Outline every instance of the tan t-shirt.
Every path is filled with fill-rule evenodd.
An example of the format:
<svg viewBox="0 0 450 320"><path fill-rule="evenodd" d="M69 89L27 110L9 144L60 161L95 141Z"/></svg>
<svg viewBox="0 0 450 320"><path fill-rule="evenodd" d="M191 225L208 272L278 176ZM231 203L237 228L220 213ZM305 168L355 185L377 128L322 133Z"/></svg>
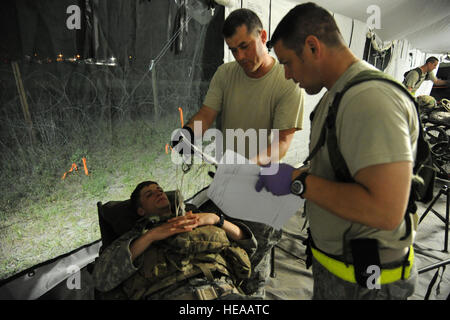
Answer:
<svg viewBox="0 0 450 320"><path fill-rule="evenodd" d="M433 81L433 82L437 80L436 77L433 72L423 73L422 71L419 76L419 74L416 69L413 69L407 74L403 82L407 88L410 87L412 88L412 93L414 94L419 88L424 81L428 80Z"/></svg>
<svg viewBox="0 0 450 320"><path fill-rule="evenodd" d="M275 62L269 73L258 79L248 77L236 61L221 65L215 73L204 101L205 105L221 113L221 130L225 136L227 129L241 129L245 132L250 129L254 129L259 133L264 133L260 129L267 129L267 147L270 143L271 128L281 130L295 128L302 129L304 95L303 91L293 81L285 79L283 67L274 58ZM246 157L253 157L253 153L249 153L248 140L245 153ZM259 145L260 137L257 133L256 137ZM227 142L225 138L223 146L225 150ZM236 147L234 142L234 150L242 154Z"/></svg>
<svg viewBox="0 0 450 320"><path fill-rule="evenodd" d="M339 148L353 177L362 169L373 165L403 161L411 161L415 159L418 130L417 114L414 105L406 95L397 88L387 83L379 81L368 81L350 88L341 100L336 122L336 131ZM409 246L413 242L414 233L403 241L398 240L406 234L405 221L394 231L383 231L360 224L345 220L307 200L307 206L306 210L313 239L318 248L332 255L343 255L344 238L347 246L350 239L361 238L374 238L379 240L380 249L401 249ZM336 93L343 89L346 83L360 72L373 67L362 60L351 66L325 95L316 108L311 130L310 151L317 143L329 108ZM311 173L329 180L336 181L329 159L327 144L325 144L311 161Z"/></svg>

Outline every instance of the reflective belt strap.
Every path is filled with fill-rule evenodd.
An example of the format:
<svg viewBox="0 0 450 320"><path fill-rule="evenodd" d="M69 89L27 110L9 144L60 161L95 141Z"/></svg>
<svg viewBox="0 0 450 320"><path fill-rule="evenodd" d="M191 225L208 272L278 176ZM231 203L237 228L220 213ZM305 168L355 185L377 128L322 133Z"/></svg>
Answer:
<svg viewBox="0 0 450 320"><path fill-rule="evenodd" d="M346 265L345 263L338 260L332 258L312 247L311 248L312 254L317 261L331 273L336 276L344 280L352 283L356 283L354 271L354 266L350 264ZM399 267L392 269L382 269L379 284L386 284L394 282L403 279L408 279L413 265L414 253L413 247L411 244L410 248L407 261L407 265L403 265Z"/></svg>

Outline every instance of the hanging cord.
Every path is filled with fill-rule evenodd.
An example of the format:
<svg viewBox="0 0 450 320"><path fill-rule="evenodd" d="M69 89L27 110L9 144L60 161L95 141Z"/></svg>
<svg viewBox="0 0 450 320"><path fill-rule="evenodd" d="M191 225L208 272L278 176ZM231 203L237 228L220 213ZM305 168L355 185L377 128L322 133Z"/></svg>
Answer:
<svg viewBox="0 0 450 320"><path fill-rule="evenodd" d="M180 204L180 199L178 194L178 190L181 193L183 189L183 187L184 177L186 173L185 174L184 170L181 176L181 179L179 180L178 174L179 170L179 166L177 164L176 169L176 181L180 181L180 184L181 185L177 186L175 193L175 201L174 199L175 205L175 215L178 216L180 212L179 211L181 205ZM181 212L182 217L183 216L185 215L185 211Z"/></svg>
<svg viewBox="0 0 450 320"><path fill-rule="evenodd" d="M368 34L367 32L367 38L370 38L371 40L372 47L378 52L382 52L387 50L390 49L393 44L393 41L390 42L386 47L382 48L379 47L377 42L376 41L376 37L375 32L374 34L372 30L369 30Z"/></svg>

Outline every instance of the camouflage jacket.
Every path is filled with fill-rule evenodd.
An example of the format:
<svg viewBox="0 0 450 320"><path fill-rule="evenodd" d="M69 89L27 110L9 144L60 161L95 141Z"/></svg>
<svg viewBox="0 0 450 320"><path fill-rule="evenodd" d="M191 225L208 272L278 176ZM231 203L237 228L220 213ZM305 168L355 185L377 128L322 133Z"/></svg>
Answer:
<svg viewBox="0 0 450 320"><path fill-rule="evenodd" d="M112 290L128 280L145 266L144 261L144 254L156 247L151 244L144 253L138 257L132 263L131 259L130 244L136 239L140 237L146 228L148 220L142 219L136 223L133 229L123 235L108 246L100 255L97 260L92 274L95 287L99 292L107 292ZM244 232L248 238L238 241L234 241L234 245L245 250L250 258L256 250L257 244L254 235L246 225L237 221L236 223Z"/></svg>

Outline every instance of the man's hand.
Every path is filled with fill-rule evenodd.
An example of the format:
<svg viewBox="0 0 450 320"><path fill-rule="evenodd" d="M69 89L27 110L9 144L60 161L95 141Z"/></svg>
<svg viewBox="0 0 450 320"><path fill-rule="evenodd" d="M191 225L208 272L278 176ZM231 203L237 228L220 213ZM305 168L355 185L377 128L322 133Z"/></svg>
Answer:
<svg viewBox="0 0 450 320"><path fill-rule="evenodd" d="M197 227L198 225L199 218L191 214L192 215L181 216L173 218L169 220L165 223L155 228L149 230L148 233L151 233L153 235L151 237L153 241L157 241L165 239L175 234L186 232L190 231Z"/></svg>
<svg viewBox="0 0 450 320"><path fill-rule="evenodd" d="M181 225L186 224L190 227L194 225L196 226L191 229L191 230L196 227L199 227L205 225L214 225L219 222L220 218L216 214L212 213L195 213L195 214L190 211L188 212L187 212L185 216L173 218L167 221L170 223L171 222L175 223L174 226L183 226Z"/></svg>
<svg viewBox="0 0 450 320"><path fill-rule="evenodd" d="M214 213L192 213L190 210L185 216L181 217L173 218L167 221L170 223L174 222L176 227L179 223L181 227L185 222L189 227L189 231L197 227L208 225L213 225L217 224L220 220L219 216ZM240 240L245 239L246 235L245 234L240 227L226 220L225 219L222 228L226 233L228 237L236 241Z"/></svg>
<svg viewBox="0 0 450 320"><path fill-rule="evenodd" d="M274 168L268 167L262 167L258 180L255 186L256 191L259 192L265 187L271 193L278 196L282 195L286 195L290 193L290 186L295 168L289 165L290 164L280 163L277 174L263 174L268 173Z"/></svg>
<svg viewBox="0 0 450 320"><path fill-rule="evenodd" d="M198 226L198 218L192 215L190 216L182 216L170 219L165 223L159 226L149 230L132 242L130 246L131 258L132 261L142 254L154 241L158 241L163 240L173 235L185 232L191 231Z"/></svg>

